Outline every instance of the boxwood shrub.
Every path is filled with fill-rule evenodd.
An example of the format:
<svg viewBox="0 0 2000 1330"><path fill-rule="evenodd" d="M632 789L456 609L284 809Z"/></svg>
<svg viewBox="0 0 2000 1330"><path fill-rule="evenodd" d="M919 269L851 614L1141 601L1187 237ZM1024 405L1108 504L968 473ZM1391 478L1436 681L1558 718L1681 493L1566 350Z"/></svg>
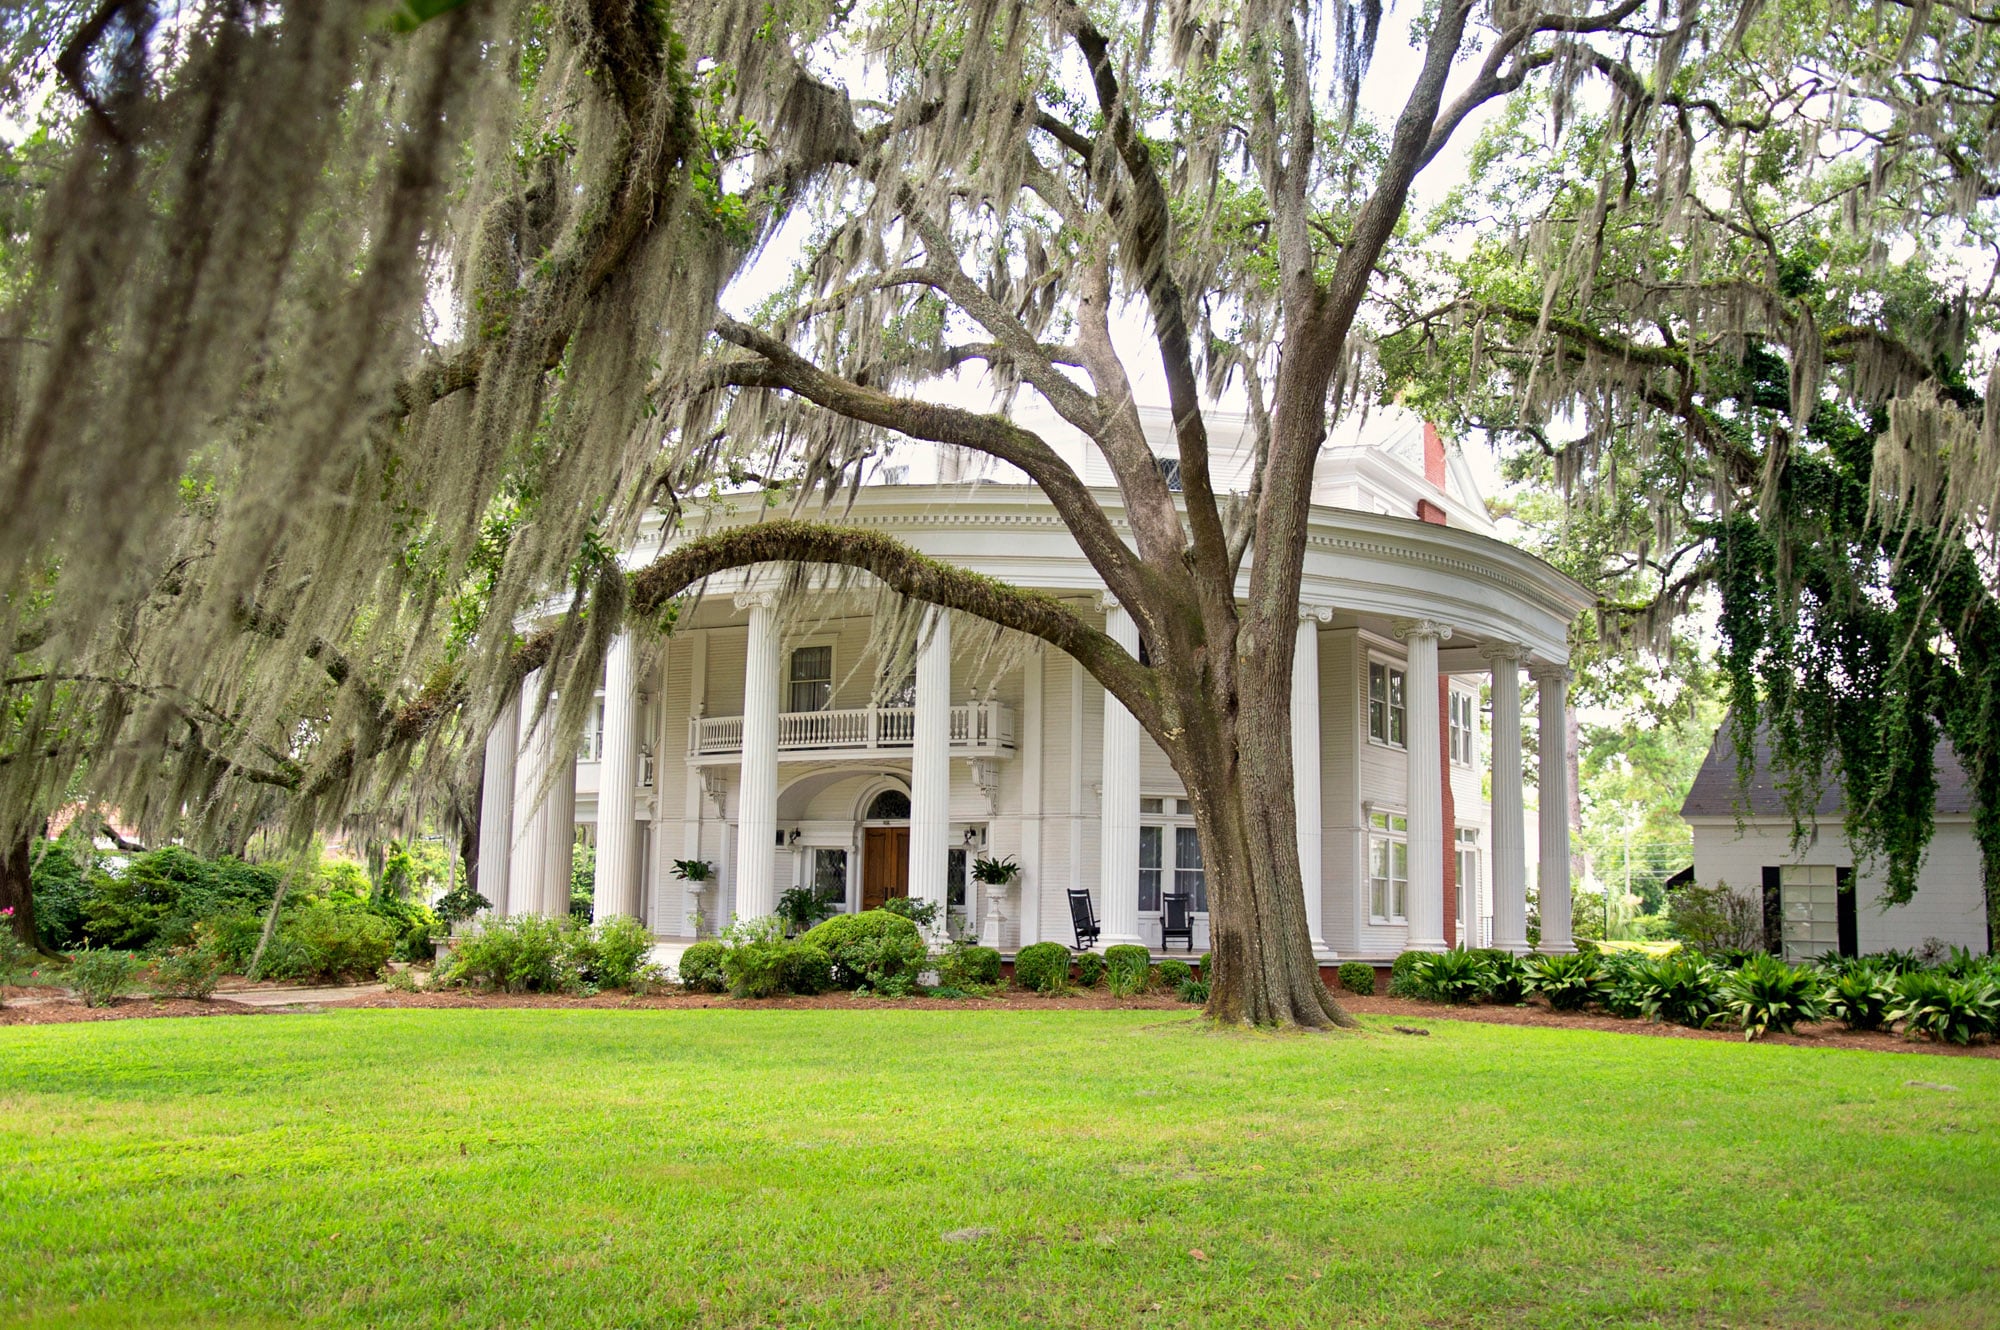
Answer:
<svg viewBox="0 0 2000 1330"><path fill-rule="evenodd" d="M1352 961L1341 964L1338 971L1339 984L1348 992L1359 995L1373 995L1375 988L1375 971L1373 966L1359 961Z"/></svg>
<svg viewBox="0 0 2000 1330"><path fill-rule="evenodd" d="M722 943L715 941L704 941L689 946L679 959L678 972L683 987L689 992L708 993L720 993L728 986L721 964L727 949Z"/></svg>
<svg viewBox="0 0 2000 1330"><path fill-rule="evenodd" d="M1059 942L1042 942L1021 949L1015 958L1014 981L1021 988L1040 993L1056 993L1067 987L1070 969L1070 951Z"/></svg>
<svg viewBox="0 0 2000 1330"><path fill-rule="evenodd" d="M1177 991L1180 985L1193 979L1194 975L1193 967L1187 962L1179 959L1169 958L1158 963L1156 970L1158 981L1161 987L1170 991Z"/></svg>
<svg viewBox="0 0 2000 1330"><path fill-rule="evenodd" d="M1134 996L1144 991L1151 974L1150 952L1144 946L1127 944L1108 947L1103 957L1106 972L1112 992L1119 996Z"/></svg>
<svg viewBox="0 0 2000 1330"><path fill-rule="evenodd" d="M1076 958L1076 973L1078 986L1084 988L1094 988L1104 981L1107 971L1107 964L1104 954L1086 951L1078 954Z"/></svg>
<svg viewBox="0 0 2000 1330"><path fill-rule="evenodd" d="M799 941L817 946L826 952L832 964L832 986L847 989L857 988L867 982L867 956L880 952L880 947L862 947L858 944L893 938L913 942L922 941L917 925L907 917L885 910L871 910L852 914L837 915L815 926L800 937Z"/></svg>
<svg viewBox="0 0 2000 1330"><path fill-rule="evenodd" d="M832 986L833 970L831 958L822 947L796 939L787 945L782 967L782 981L785 991L802 996L811 996L826 992Z"/></svg>
<svg viewBox="0 0 2000 1330"><path fill-rule="evenodd" d="M965 943L950 946L938 959L938 973L941 986L969 993L997 986L1002 979L1002 958L997 949Z"/></svg>
<svg viewBox="0 0 2000 1330"><path fill-rule="evenodd" d="M1429 953L1418 951L1406 951L1399 954L1392 963L1388 991L1389 996L1408 998L1423 996L1415 975L1415 969Z"/></svg>

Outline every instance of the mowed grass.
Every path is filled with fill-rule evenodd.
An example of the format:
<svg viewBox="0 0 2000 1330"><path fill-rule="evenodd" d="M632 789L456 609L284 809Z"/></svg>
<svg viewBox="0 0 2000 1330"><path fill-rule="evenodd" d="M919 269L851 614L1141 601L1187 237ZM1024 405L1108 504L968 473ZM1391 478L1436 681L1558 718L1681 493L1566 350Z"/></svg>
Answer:
<svg viewBox="0 0 2000 1330"><path fill-rule="evenodd" d="M765 1326L2000 1326L2000 1063L1438 1022L1427 1039L1397 1035L1378 1022L1361 1038L1216 1036L1176 1013L993 1013L939 1012L401 1010L0 1029L0 1315L28 1325Z"/></svg>

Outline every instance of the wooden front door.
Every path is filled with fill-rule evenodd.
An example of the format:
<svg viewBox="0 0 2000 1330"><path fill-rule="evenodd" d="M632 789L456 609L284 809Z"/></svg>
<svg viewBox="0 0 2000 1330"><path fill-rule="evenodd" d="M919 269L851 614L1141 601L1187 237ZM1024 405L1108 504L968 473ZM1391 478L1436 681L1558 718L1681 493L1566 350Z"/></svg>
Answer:
<svg viewBox="0 0 2000 1330"><path fill-rule="evenodd" d="M878 909L891 897L907 897L909 892L909 827L865 827L863 831L863 909Z"/></svg>

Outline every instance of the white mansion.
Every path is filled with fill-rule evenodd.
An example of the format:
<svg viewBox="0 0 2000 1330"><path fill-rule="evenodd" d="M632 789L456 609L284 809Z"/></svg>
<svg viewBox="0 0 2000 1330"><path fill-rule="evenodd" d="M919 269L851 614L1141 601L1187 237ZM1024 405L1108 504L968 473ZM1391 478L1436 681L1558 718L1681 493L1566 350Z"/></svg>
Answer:
<svg viewBox="0 0 2000 1330"><path fill-rule="evenodd" d="M501 716L486 745L479 881L498 912L557 913L567 909L573 836L596 841L595 913L641 917L667 946L764 913L792 886L817 887L854 911L906 893L941 903L954 929L1009 951L1036 940L1073 941L1069 889L1088 889L1105 945L1138 941L1159 950L1165 897L1192 905L1195 953L1208 945L1203 860L1187 798L1169 764L1132 717L1067 655L1032 643L995 651L991 629L930 611L908 677L892 680L870 644L878 592L845 579L780 606L771 569L718 577L663 643L619 639L609 656L601 706L577 754L554 752L545 725L524 727L536 680ZM1590 599L1570 578L1496 538L1469 470L1425 425L1380 425L1374 442L1328 445L1319 461L1297 632L1292 720L1297 766L1300 847L1314 944L1324 958L1376 959L1457 942L1524 949L1528 836L1523 809L1521 670L1539 682L1542 946L1567 950L1569 919L1566 735L1567 627ZM1065 599L1136 652L1137 636L1041 493L1029 484L954 474L950 454L928 476L885 465L859 490L844 521L890 533L926 555ZM1121 502L1102 465L1079 437L1061 445L1116 522ZM978 857L1017 860L1020 875L1002 888L981 886L968 870ZM709 526L759 520L755 501L701 518ZM678 536L653 531L629 557L641 563ZM1215 465L1219 488L1248 463L1241 449ZM1165 412L1147 419L1168 454ZM683 876L691 860L707 865L706 881ZM1479 696L1490 678L1490 718Z"/></svg>

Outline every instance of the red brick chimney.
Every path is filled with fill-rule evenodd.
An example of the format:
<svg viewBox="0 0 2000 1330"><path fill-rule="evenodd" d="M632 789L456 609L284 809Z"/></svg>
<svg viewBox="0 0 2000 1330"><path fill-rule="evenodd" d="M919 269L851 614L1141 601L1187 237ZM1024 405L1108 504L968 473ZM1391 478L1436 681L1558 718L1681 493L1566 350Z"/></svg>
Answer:
<svg viewBox="0 0 2000 1330"><path fill-rule="evenodd" d="M1423 426L1424 468L1426 481L1442 494L1446 483L1445 447L1434 423L1426 421ZM1446 512L1441 505L1427 498L1418 500L1415 514L1423 521L1440 525L1447 524Z"/></svg>

